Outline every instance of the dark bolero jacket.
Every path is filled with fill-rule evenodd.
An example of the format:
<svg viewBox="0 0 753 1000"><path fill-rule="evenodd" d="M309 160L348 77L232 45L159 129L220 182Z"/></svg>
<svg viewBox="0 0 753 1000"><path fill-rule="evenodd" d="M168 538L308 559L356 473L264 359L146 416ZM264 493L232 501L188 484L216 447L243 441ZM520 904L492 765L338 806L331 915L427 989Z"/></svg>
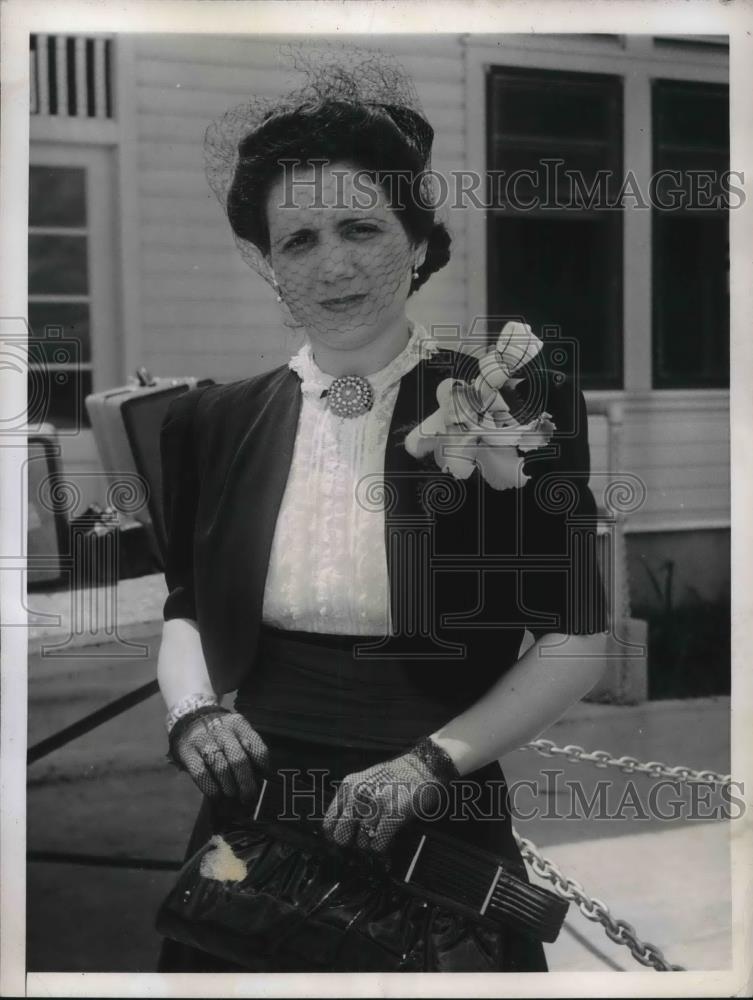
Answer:
<svg viewBox="0 0 753 1000"><path fill-rule="evenodd" d="M547 633L586 634L607 629L605 598L597 561L595 503L588 485L589 455L585 401L574 380L531 363L519 372L512 409L522 420L547 409L558 428L547 448L528 453L524 469L531 478L522 489L493 491L476 470L464 481L438 470L432 456L419 463L403 447L407 432L436 408L436 386L448 376L472 379L478 368L474 357L443 349L422 361L401 379L386 447L384 477L363 486L362 503L384 503L387 563L390 582L393 635L378 639L365 636L357 655L397 658L457 710L474 701L516 660L526 627L537 637ZM235 690L253 664L261 620L264 589L274 529L291 462L301 402L300 379L287 365L250 379L193 389L173 400L161 429L164 510L167 533L165 620L181 617L197 621L210 677L219 694Z"/></svg>

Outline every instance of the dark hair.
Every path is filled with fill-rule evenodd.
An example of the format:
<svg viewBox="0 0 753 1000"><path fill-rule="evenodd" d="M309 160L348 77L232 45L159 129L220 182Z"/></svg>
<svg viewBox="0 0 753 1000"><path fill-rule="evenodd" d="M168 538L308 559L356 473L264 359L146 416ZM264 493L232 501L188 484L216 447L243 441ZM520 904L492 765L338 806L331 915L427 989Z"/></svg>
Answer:
<svg viewBox="0 0 753 1000"><path fill-rule="evenodd" d="M266 201L270 187L282 170L281 161L308 162L314 161L349 162L368 173L393 196L390 206L400 220L407 237L415 244L427 241L426 257L411 285L411 293L448 262L451 239L446 227L435 219L433 204L423 195L424 185L415 182L425 172L433 137L431 126L420 115L406 108L387 105L362 105L332 100L318 105L272 116L239 143L238 160L226 205L229 221L236 236L253 244L266 256L270 249Z"/></svg>

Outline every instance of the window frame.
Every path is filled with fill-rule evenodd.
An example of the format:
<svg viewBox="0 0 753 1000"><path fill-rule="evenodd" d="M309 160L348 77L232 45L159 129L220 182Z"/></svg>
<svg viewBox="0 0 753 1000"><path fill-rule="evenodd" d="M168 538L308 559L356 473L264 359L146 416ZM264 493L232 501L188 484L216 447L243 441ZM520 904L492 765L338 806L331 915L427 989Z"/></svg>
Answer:
<svg viewBox="0 0 753 1000"><path fill-rule="evenodd" d="M87 237L88 294L70 296L70 301L88 301L90 328L90 360L79 367L91 371L93 392L117 384L122 380L116 275L115 270L117 262L113 254L116 230L113 208L113 174L110 151L105 148L88 145L34 142L30 147L29 165L41 167L71 167L84 169L87 219L85 233ZM29 293L28 302L51 300L64 302L69 299L65 294L44 296ZM37 227L29 227L32 235Z"/></svg>
<svg viewBox="0 0 753 1000"><path fill-rule="evenodd" d="M706 389L728 389L731 375L728 358L726 385L707 385L699 384L692 386L673 384L681 382L688 377L662 370L662 352L666 342L665 315L664 306L654 280L661 270L664 260L659 228L656 224L652 229L651 255L652 259L652 387L657 390L674 389L699 390ZM666 166L659 162L664 151L654 128L657 118L657 108L661 98L660 92L665 84L699 89L708 94L718 89L726 89L729 107L729 87L715 82L678 80L653 77L652 82L652 161L655 172ZM671 210L671 217L686 219L699 218L722 220L727 223L727 286L728 300L727 323L730 335L729 268L729 209L707 209L680 208ZM690 152L702 152L710 147L685 147ZM662 216L661 210L653 209L653 218L655 222ZM727 351L731 352L731 341L727 342ZM731 169L728 155L726 168Z"/></svg>
<svg viewBox="0 0 753 1000"><path fill-rule="evenodd" d="M726 48L708 45L708 51L694 45L684 48L682 39L672 46L647 35L615 36L543 36L521 34L488 36L472 35L464 36L467 122L466 170L485 170L488 129L485 100L488 70L492 65L574 72L600 73L623 77L623 162L631 168L642 191L647 189L652 170L651 85L654 78L729 84L729 56ZM639 250L652 247L651 211L627 211L623 213L623 388L586 390L586 400L622 399L627 395L657 404L664 398L677 401L683 398L728 401L729 389L654 389L652 382L652 331L652 291L651 254ZM467 212L467 320L469 327L475 317L487 315L487 212Z"/></svg>
<svg viewBox="0 0 753 1000"><path fill-rule="evenodd" d="M617 74L599 74L543 69L537 66L513 67L497 64L486 67L486 110L490 120L493 115L493 103L496 78L507 76L513 84L517 81L533 84L537 75L542 80L564 73L569 77L568 82L577 85L580 77L586 78L582 82L593 87L604 86L603 96L619 105L614 138L617 144L614 154L614 162L610 165L619 181L624 168L622 143L624 110L623 105L623 79ZM533 209L518 213L511 212L505 207L489 207L487 219L487 272L489 313L502 315L507 311L505 302L494 302L492 274L500 269L494 265L498 258L498 252L492 228L495 217L505 220L512 218L523 219L556 220L565 225L574 219L574 213L569 209ZM622 324L623 306L621 285L615 290L604 289L605 304L611 326L610 335L615 337L613 370L601 376L582 373L583 386L603 381L605 387L610 389L621 388L624 378L623 365ZM622 233L624 213L620 211L601 212L597 209L585 209L577 212L577 219L603 217L603 224L609 227L609 254L623 267L624 242ZM509 144L515 149L515 139L519 139L521 146L543 144L542 136L515 136L494 132L490 124L487 130L487 167L496 170L494 147L496 143ZM562 140L573 149L590 147L591 140ZM560 142L559 137L552 140L552 144L559 153ZM610 195L614 195L615 181L610 183Z"/></svg>
<svg viewBox="0 0 753 1000"><path fill-rule="evenodd" d="M97 150L109 156L111 231L112 242L107 246L104 260L109 261L114 292L111 307L112 333L110 363L114 366L94 388L107 388L124 383L126 372L134 372L141 363L143 341L139 268L140 252L138 172L137 113L135 97L135 36L120 33L115 40L112 55L113 118L60 117L41 114L30 114L29 129L30 163L34 162L39 150L47 152L54 147L69 151L74 149ZM84 427L78 434L61 436L64 464L68 470L89 472L101 468L92 430ZM83 486L87 501L97 499L92 492L96 479L83 479Z"/></svg>

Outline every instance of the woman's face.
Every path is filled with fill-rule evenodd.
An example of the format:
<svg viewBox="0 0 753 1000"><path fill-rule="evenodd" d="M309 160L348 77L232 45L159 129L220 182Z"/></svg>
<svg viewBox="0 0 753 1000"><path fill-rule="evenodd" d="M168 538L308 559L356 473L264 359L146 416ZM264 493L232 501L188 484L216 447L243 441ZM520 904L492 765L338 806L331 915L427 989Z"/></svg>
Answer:
<svg viewBox="0 0 753 1000"><path fill-rule="evenodd" d="M267 212L270 236L270 260L281 295L295 320L306 328L312 338L335 348L356 348L372 342L385 330L404 318L414 263L422 260L410 242L397 215L390 208L382 188L348 164L334 163L315 167L307 165L296 166L280 177L267 194Z"/></svg>

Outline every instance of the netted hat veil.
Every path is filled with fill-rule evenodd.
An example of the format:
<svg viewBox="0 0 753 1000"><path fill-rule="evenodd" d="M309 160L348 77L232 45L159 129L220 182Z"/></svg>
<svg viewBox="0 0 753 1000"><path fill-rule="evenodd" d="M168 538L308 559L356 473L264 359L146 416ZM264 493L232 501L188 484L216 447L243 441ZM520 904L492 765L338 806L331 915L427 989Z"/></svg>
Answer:
<svg viewBox="0 0 753 1000"><path fill-rule="evenodd" d="M433 131L423 112L413 83L398 62L384 53L362 48L327 47L308 51L296 46L283 50L293 70L303 75L303 84L277 97L255 97L227 111L206 129L204 147L206 175L211 188L226 212L239 165L247 157L259 159L272 151L285 153L275 133L275 124L298 120L319 128L321 137L328 130L335 135L339 128L353 128L354 121L380 121L395 134L395 139L409 154L413 174L419 174L419 197L423 206L429 209L433 204L431 157ZM237 233L234 226L234 239L244 260L271 284L275 282L265 249Z"/></svg>

